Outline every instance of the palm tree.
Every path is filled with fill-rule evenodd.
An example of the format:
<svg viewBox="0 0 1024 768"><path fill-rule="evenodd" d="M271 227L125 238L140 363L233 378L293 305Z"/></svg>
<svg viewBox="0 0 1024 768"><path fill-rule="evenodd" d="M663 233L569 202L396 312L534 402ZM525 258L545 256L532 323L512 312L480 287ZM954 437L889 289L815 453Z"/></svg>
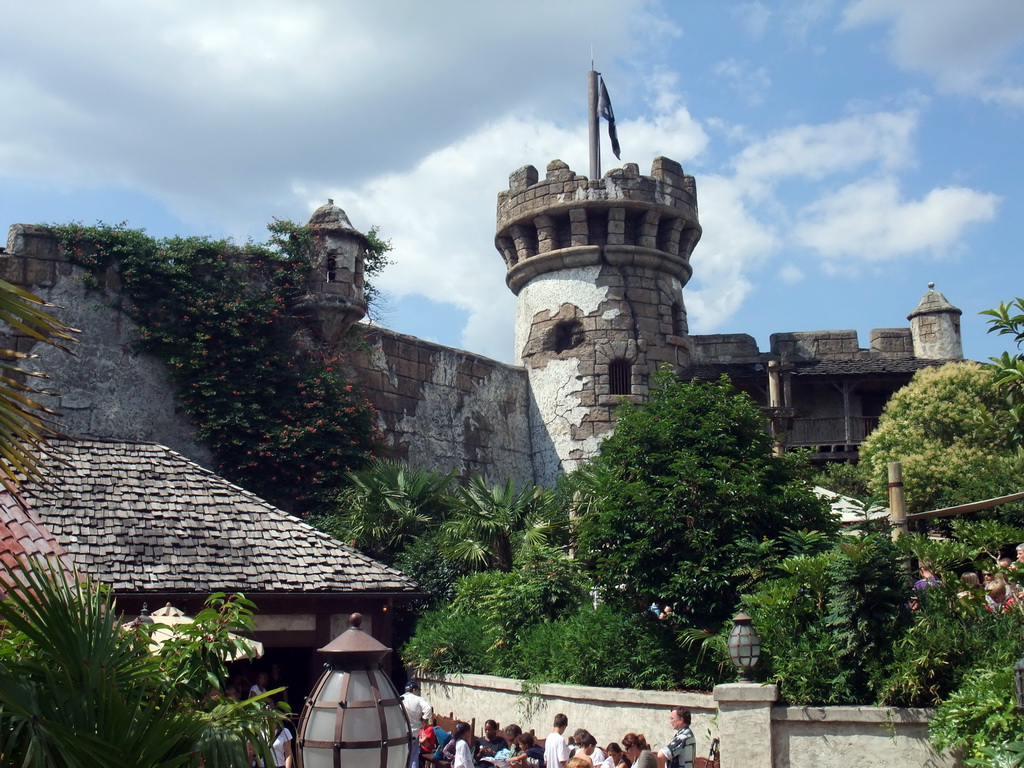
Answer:
<svg viewBox="0 0 1024 768"><path fill-rule="evenodd" d="M25 383L24 376L42 377L41 374L25 371L19 364L30 356L13 349L0 349L0 482L10 491L15 492L22 479L42 480L38 463L39 455L46 452L46 438L59 435L53 420L55 413L35 399L41 391ZM76 331L52 316L47 310L51 306L35 295L0 279L0 322L5 323L12 332L67 350L63 343L72 340Z"/></svg>
<svg viewBox="0 0 1024 768"><path fill-rule="evenodd" d="M466 487L457 487L453 495L449 518L439 525L439 535L442 551L447 559L478 569L492 568L507 572L512 570L514 559L519 550L525 547L547 544L556 530L563 526L563 521L558 520L560 508L554 495L540 486L526 487L517 491L511 479L503 486L489 487L481 477L473 476Z"/></svg>
<svg viewBox="0 0 1024 768"><path fill-rule="evenodd" d="M247 741L266 753L267 734L273 734L283 715L264 708L256 698L241 702L207 695L220 684L216 668L189 662L189 656L228 658L234 649L216 620L195 628L195 638L186 637L174 645L168 659L150 652L147 632L123 629L109 590L40 559L6 569L10 583L20 584L0 606L0 765L65 768L149 766L160 768L203 765L209 768L248 765Z"/></svg>
<svg viewBox="0 0 1024 768"><path fill-rule="evenodd" d="M361 548L388 562L393 562L394 558L410 539L423 535L441 518L448 499L447 490L455 476L454 471L444 475L430 471L411 468L401 462L388 459L375 459L366 469L348 474L351 485L342 498L342 511L335 526L329 532L346 540L352 540Z"/></svg>

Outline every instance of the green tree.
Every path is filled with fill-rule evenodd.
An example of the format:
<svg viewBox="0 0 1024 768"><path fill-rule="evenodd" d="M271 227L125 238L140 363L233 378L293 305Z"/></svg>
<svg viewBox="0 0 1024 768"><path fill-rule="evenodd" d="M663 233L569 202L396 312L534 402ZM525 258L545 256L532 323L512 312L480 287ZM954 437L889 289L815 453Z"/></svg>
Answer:
<svg viewBox="0 0 1024 768"><path fill-rule="evenodd" d="M1024 466L1005 429L1006 419L997 385L997 374L991 368L968 362L958 362L918 371L910 383L895 394L886 406L877 428L861 446L861 460L867 467L873 492L880 495L886 492L888 462L901 461L908 512L918 512L1002 495L1020 490L1020 474ZM1007 508L1008 512L1019 512L1020 506Z"/></svg>
<svg viewBox="0 0 1024 768"><path fill-rule="evenodd" d="M4 764L36 768L104 768L200 766L212 768L248 765L247 742L268 758L268 737L283 720L283 713L266 708L259 698L236 703L223 694L224 662L239 650L227 630L251 627L251 612L243 601L216 596L185 635L164 645L155 655L149 648L149 632L122 628L109 588L79 578L43 561L32 561L6 573L21 584L0 606L0 750Z"/></svg>
<svg viewBox="0 0 1024 768"><path fill-rule="evenodd" d="M561 510L556 497L553 493L539 486L517 489L510 478L503 486L490 487L483 478L474 475L466 486L457 486L452 496L447 519L438 527L438 542L446 559L474 568L511 571L516 554L528 547L548 544L563 525L560 520Z"/></svg>
<svg viewBox="0 0 1024 768"><path fill-rule="evenodd" d="M681 382L665 370L658 375L648 402L638 405L620 405L615 433L603 442L598 455L583 469L585 496L576 507L577 555L591 571L605 600L636 610L653 601L673 604L677 615L700 626L719 626L735 608L740 587L764 573L785 554L775 540L788 529L808 529L831 533L837 529L828 509L800 478L798 456L775 457L761 411L750 397L735 392L726 378L716 382Z"/></svg>
<svg viewBox="0 0 1024 768"><path fill-rule="evenodd" d="M350 486L340 495L338 512L316 518L316 526L344 541L353 541L360 549L389 564L411 543L426 535L442 519L449 502L448 491L454 479L454 471L445 475L427 470L414 468L394 459L374 459L366 468L348 475Z"/></svg>

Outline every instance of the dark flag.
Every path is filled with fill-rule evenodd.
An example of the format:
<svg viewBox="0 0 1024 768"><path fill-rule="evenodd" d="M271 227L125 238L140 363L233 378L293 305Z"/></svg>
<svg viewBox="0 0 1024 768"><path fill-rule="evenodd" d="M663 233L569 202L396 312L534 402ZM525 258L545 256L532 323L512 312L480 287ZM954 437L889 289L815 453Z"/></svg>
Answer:
<svg viewBox="0 0 1024 768"><path fill-rule="evenodd" d="M608 121L608 128L609 136L613 153L617 159L620 159L620 148L617 136L614 113L612 107L604 81L602 76L599 76L599 86L598 115Z"/></svg>

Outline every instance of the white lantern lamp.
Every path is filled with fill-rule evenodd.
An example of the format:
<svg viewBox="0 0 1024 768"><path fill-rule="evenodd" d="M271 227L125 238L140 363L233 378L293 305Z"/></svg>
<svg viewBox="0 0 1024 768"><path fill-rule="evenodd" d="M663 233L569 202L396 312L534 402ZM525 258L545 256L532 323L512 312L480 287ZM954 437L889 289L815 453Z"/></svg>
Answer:
<svg viewBox="0 0 1024 768"><path fill-rule="evenodd" d="M733 618L734 625L728 637L728 651L730 659L735 667L740 671L740 682L752 682L751 671L758 661L760 653L760 640L752 625L752 619L746 614L742 612Z"/></svg>
<svg viewBox="0 0 1024 768"><path fill-rule="evenodd" d="M402 702L392 683L382 669L382 661L392 651L363 630L361 613L350 615L350 628L319 651L327 656L326 669L306 701L299 721L297 743L299 768L406 768L409 761L411 741L410 728Z"/></svg>

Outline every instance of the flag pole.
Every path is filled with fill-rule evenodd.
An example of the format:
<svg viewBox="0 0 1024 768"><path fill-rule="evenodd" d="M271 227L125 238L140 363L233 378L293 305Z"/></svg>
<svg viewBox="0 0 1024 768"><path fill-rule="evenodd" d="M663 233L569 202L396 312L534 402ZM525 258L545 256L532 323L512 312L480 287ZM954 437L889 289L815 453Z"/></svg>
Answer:
<svg viewBox="0 0 1024 768"><path fill-rule="evenodd" d="M589 152L590 158L590 179L600 179L601 172L598 102L598 73L594 71L593 66L588 74L588 105Z"/></svg>

